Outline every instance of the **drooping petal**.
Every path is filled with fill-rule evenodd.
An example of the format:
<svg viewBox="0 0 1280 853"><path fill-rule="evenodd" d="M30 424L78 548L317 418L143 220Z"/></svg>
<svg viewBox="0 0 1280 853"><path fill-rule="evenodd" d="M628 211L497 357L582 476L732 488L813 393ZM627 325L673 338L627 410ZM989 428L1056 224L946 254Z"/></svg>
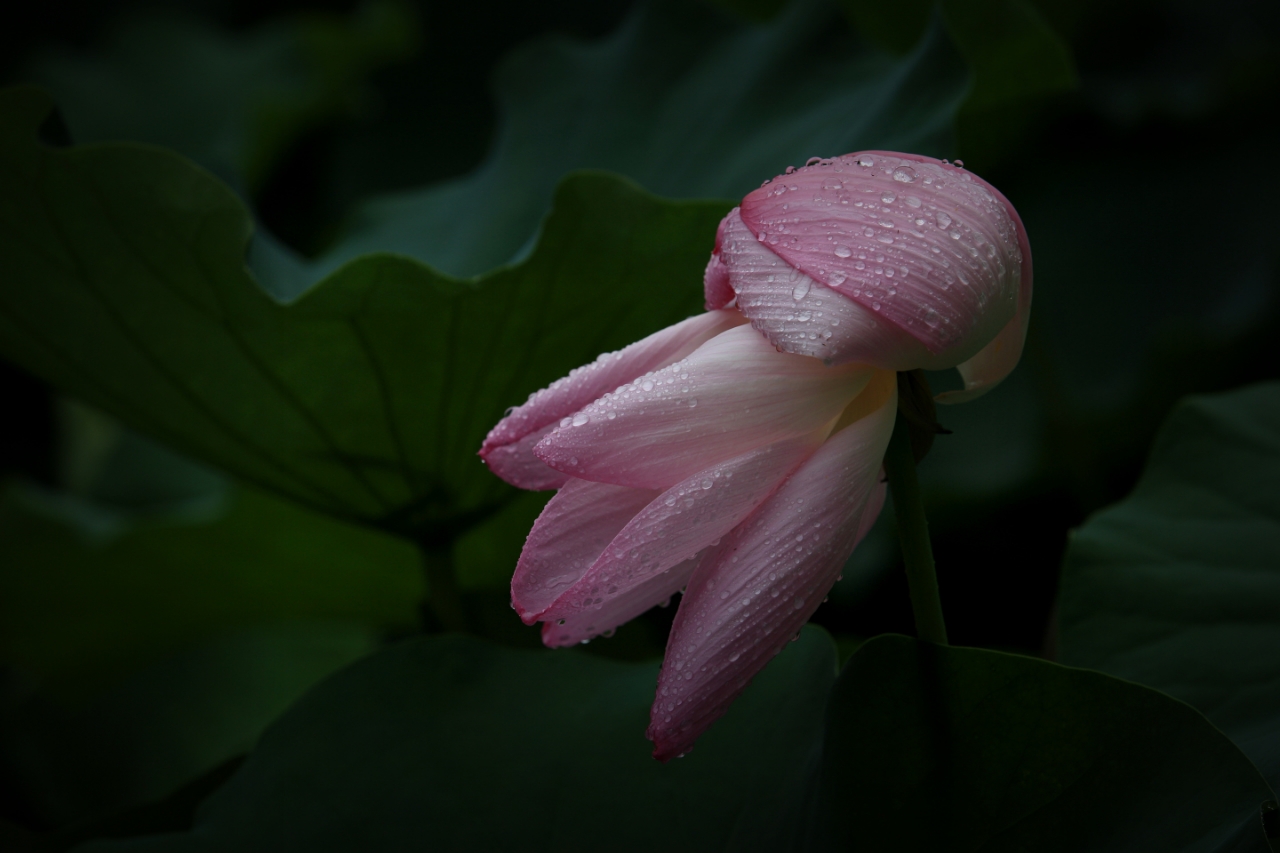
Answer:
<svg viewBox="0 0 1280 853"><path fill-rule="evenodd" d="M883 401L873 412L836 433L741 526L705 556L690 581L671 632L648 732L658 759L665 760L688 751L699 735L726 711L756 673L794 637L830 589L859 538L871 524L868 515L884 497L878 479L896 411L896 383L891 373L882 373L865 392Z"/></svg>
<svg viewBox="0 0 1280 853"><path fill-rule="evenodd" d="M951 367L969 359L993 339L1015 314L1023 269L1021 225L1010 216L1007 204L990 186L964 169L927 158L883 152L865 152L822 161L782 176L748 195L741 205L741 219L759 241L793 267L842 294L908 334ZM736 271L726 258L732 280Z"/></svg>
<svg viewBox="0 0 1280 853"><path fill-rule="evenodd" d="M704 469L767 444L810 433L832 420L865 385L874 369L864 365L827 366L815 359L777 352L758 332L746 326L724 332L684 359L621 388L584 407L536 446L535 453L548 465L575 477L641 488L668 488Z"/></svg>
<svg viewBox="0 0 1280 853"><path fill-rule="evenodd" d="M725 224L728 217L718 225L714 248L704 273L704 294L705 306L708 311L726 307L734 298L734 292L730 284L728 269L723 262L721 255ZM737 207L730 215L737 216Z"/></svg>
<svg viewBox="0 0 1280 853"><path fill-rule="evenodd" d="M712 311L692 317L653 334L617 352L601 355L595 362L574 370L545 389L536 392L522 405L515 408L490 431L478 453L498 476L518 487L535 490L558 488L565 478L551 472L531 453L534 436L544 434L562 420L604 394L648 372L661 368L690 354L705 342L726 330L742 324L744 320L737 311Z"/></svg>
<svg viewBox="0 0 1280 853"><path fill-rule="evenodd" d="M667 490L634 516L610 543L589 570L545 611L541 618L551 622L607 607L616 599L630 596L634 590L721 540L763 503L779 484L821 445L829 430L823 428L808 434L772 444L703 470Z"/></svg>
<svg viewBox="0 0 1280 853"><path fill-rule="evenodd" d="M782 351L818 358L830 363L863 363L890 370L948 367L947 358L933 355L924 345L902 329L875 316L874 312L793 267L759 241L734 210L723 222L722 253L726 270L733 269L730 282L737 300L736 307L751 320L751 325Z"/></svg>
<svg viewBox="0 0 1280 853"><path fill-rule="evenodd" d="M527 624L533 624L561 594L579 580L614 538L640 510L651 503L657 492L570 479L546 506L532 528L517 564L512 581L512 602L520 618Z"/></svg>
<svg viewBox="0 0 1280 853"><path fill-rule="evenodd" d="M687 584L702 555L698 554L691 558L651 577L621 595L611 598L599 608L590 607L558 618L548 617L542 628L542 638L544 645L555 648L573 645L607 633L656 606L666 602Z"/></svg>
<svg viewBox="0 0 1280 853"><path fill-rule="evenodd" d="M559 489L570 479L569 475L549 467L534 454L533 449L545 436L556 428L554 421L507 444L495 444L481 450L482 458L492 472L507 482L527 490L542 491Z"/></svg>
<svg viewBox="0 0 1280 853"><path fill-rule="evenodd" d="M955 403L966 402L984 394L1005 378L1016 366L1021 356L1025 340L1032 300L1033 267L1030 249L1025 230L1015 209L997 192L1017 224L1023 262L1016 314L992 342L988 344L972 358L957 366L966 388L939 394L937 400L942 403Z"/></svg>

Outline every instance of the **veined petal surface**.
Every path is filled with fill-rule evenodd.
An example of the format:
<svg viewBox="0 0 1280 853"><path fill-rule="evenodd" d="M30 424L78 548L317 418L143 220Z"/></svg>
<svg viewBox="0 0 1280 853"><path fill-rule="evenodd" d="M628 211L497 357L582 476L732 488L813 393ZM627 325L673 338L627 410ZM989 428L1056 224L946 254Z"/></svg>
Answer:
<svg viewBox="0 0 1280 853"><path fill-rule="evenodd" d="M919 341L930 353L948 356L948 367L968 360L994 338L1016 313L1024 263L1022 230L1003 196L962 168L927 158L874 151L823 160L779 177L743 198L740 218L757 239L791 266L853 300Z"/></svg>
<svg viewBox="0 0 1280 853"><path fill-rule="evenodd" d="M701 471L665 491L628 522L579 581L563 593L541 618L551 621L606 607L616 598L629 596L635 589L720 541L763 503L779 484L820 446L828 431L824 429L766 446Z"/></svg>
<svg viewBox="0 0 1280 853"><path fill-rule="evenodd" d="M735 209L722 221L722 266L733 271L729 281L737 300L736 307L750 319L752 327L767 337L779 350L820 359L830 363L863 363L890 370L907 370L919 367L951 366L944 357L935 356L911 335L851 299L797 269L761 243L745 225Z"/></svg>
<svg viewBox="0 0 1280 853"><path fill-rule="evenodd" d="M692 353L701 345L722 332L746 322L737 311L710 311L690 318L653 334L619 351L602 355L594 362L574 370L548 387L532 394L524 404L511 410L487 435L479 454L495 473L516 487L534 490L557 488L565 482L562 476L549 472L531 451L536 442L531 438L543 435L561 421L592 401L641 375L665 366Z"/></svg>
<svg viewBox="0 0 1280 853"><path fill-rule="evenodd" d="M721 334L684 359L622 387L581 409L537 445L534 452L547 464L574 477L641 488L666 489L704 469L765 445L812 432L833 420L865 386L875 368L865 365L828 366L815 359L779 352L755 330L742 325Z"/></svg>
<svg viewBox="0 0 1280 853"><path fill-rule="evenodd" d="M657 496L657 491L635 489L574 479L570 479L545 507L532 528L518 562L512 580L512 602L520 618L527 624L533 624L560 595L578 581L631 519Z"/></svg>
<svg viewBox="0 0 1280 853"><path fill-rule="evenodd" d="M671 632L648 731L656 757L663 761L688 751L701 733L723 714L761 668L791 640L816 609L883 502L883 488L878 479L896 413L896 383L891 373L881 373L867 392L884 400L869 414L836 433L741 526L705 555L690 581Z"/></svg>
<svg viewBox="0 0 1280 853"><path fill-rule="evenodd" d="M699 554L665 571L655 574L621 594L609 598L599 608L590 607L555 618L548 617L542 628L542 642L549 647L564 647L584 642L611 631L655 606L666 603L677 592L685 587L703 554Z"/></svg>

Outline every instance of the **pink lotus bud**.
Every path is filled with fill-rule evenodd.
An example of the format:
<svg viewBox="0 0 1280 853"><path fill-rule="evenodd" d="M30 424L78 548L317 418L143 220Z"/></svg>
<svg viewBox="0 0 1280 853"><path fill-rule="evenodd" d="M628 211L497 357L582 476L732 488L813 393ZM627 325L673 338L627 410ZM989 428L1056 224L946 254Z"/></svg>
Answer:
<svg viewBox="0 0 1280 853"><path fill-rule="evenodd" d="M1031 256L1026 234L1016 211L998 191L960 166L912 155L873 151L820 160L776 178L749 194L722 222L704 283L708 308L721 308L732 302L778 349L837 363L859 362L893 370L960 368L966 389L939 396L941 402L961 402L989 390L1012 370L1021 355L1032 294Z"/></svg>
<svg viewBox="0 0 1280 853"><path fill-rule="evenodd" d="M541 622L545 645L568 646L607 633L683 589L647 731L661 760L681 754L727 709L756 673L796 635L839 576L845 561L879 514L885 495L881 463L897 416L897 370L959 367L967 388L949 395L952 402L978 396L1009 373L1021 352L1031 294L1030 254L1020 219L999 193L956 166L913 156L874 152L821 161L768 182L723 220L704 276L708 310L576 370L514 409L488 434L479 454L496 474L524 489L559 489L531 530L512 579L512 603L525 623Z"/></svg>

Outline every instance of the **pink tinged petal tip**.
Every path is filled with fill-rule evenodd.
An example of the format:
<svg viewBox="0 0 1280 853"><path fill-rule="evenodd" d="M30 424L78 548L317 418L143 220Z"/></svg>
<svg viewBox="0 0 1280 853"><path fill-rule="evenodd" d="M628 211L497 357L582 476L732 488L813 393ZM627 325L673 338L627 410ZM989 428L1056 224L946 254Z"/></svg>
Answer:
<svg viewBox="0 0 1280 853"><path fill-rule="evenodd" d="M718 543L765 501L780 483L820 446L828 431L826 427L813 433L759 448L719 465L705 469L660 494L630 520L612 540L592 566L539 617L549 623L567 619L580 626L592 620L597 634L617 626L604 615L591 619L591 612L613 611L615 602L635 596L637 590L651 587L658 576L666 574L695 555ZM563 633L577 640L590 638L590 627L582 637L581 632L549 632L559 641Z"/></svg>
<svg viewBox="0 0 1280 853"><path fill-rule="evenodd" d="M586 642L600 635L610 635L619 626L633 619L655 606L667 606L674 595L686 586L702 555L698 554L666 571L652 576L621 594L608 597L599 607L591 606L553 619L549 617L542 627L542 640L545 645L553 648L569 646Z"/></svg>
<svg viewBox="0 0 1280 853"><path fill-rule="evenodd" d="M726 711L753 678L797 633L825 597L860 538L866 533L884 501L884 487L879 481L883 455L891 433L896 410L896 380L891 372L881 372L867 389L861 406L872 411L837 432L742 525L706 554L691 578L672 629L652 711L648 737L655 743L654 756L664 761L689 751L699 736Z"/></svg>
<svg viewBox="0 0 1280 853"><path fill-rule="evenodd" d="M957 366L965 385L964 389L941 393L937 398L938 402L951 404L969 401L987 392L1006 377L1017 366L1024 346L1032 300L1033 269L1031 252L1025 229L1017 212L1001 194L992 189L1005 205L1017 226L1022 263L1016 314L993 340L969 360Z"/></svg>
<svg viewBox="0 0 1280 853"><path fill-rule="evenodd" d="M707 468L767 444L807 434L831 422L868 381L874 369L865 365L828 366L817 360L778 352L759 333L745 326L724 332L684 359L622 387L583 408L535 446L535 453L547 464L574 477L640 488L667 489Z"/></svg>
<svg viewBox="0 0 1280 853"><path fill-rule="evenodd" d="M736 217L738 209L736 207L718 226L714 248L704 274L704 287L705 307L709 310L724 308L732 302L735 295L730 283L729 272L721 257L722 246L726 224L730 217Z"/></svg>
<svg viewBox="0 0 1280 853"><path fill-rule="evenodd" d="M927 364L894 365L894 369L953 367L973 357L1005 327L1018 311L1022 277L1029 275L1025 233L1006 201L985 182L959 167L923 157L885 152L865 152L820 161L775 179L745 197L741 206L741 220L759 243L795 269L858 304L881 321L916 339L935 360ZM732 255L723 253L734 290L742 296Z"/></svg>
<svg viewBox="0 0 1280 853"><path fill-rule="evenodd" d="M533 526L517 564L512 581L512 603L522 621L530 625L539 620L544 612L563 593L578 582L630 520L656 497L657 492L570 479L546 506Z"/></svg>
<svg viewBox="0 0 1280 853"><path fill-rule="evenodd" d="M524 404L511 410L490 432L478 453L495 474L517 487L534 490L557 489L567 480L563 473L550 469L532 453L532 449L543 436L590 402L645 373L661 368L688 355L716 335L745 322L737 311L711 311L670 326L619 351L602 355L592 363L574 370L548 387L532 394Z"/></svg>

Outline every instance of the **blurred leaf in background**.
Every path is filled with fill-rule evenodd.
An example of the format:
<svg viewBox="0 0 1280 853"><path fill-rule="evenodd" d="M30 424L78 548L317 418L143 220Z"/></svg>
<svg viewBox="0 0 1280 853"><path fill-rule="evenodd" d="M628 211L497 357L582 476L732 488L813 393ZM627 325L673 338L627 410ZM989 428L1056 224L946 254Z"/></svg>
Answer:
<svg viewBox="0 0 1280 853"><path fill-rule="evenodd" d="M928 851L953 850L1124 853L1213 851L1244 822L1251 824L1251 842L1264 844L1257 807L1275 794L1245 756L1195 710L1156 691L1098 673L994 651L934 645L899 636L883 636L861 646L843 671L831 695L821 778L821 844L811 849Z"/></svg>
<svg viewBox="0 0 1280 853"><path fill-rule="evenodd" d="M1095 515L1073 536L1064 568L1061 614L1061 656L1064 662L1093 668L1156 687L1199 708L1251 758L1273 786L1280 786L1280 488L1280 384L1271 382L1216 396L1192 398L1178 407L1160 433L1141 481L1130 498Z"/></svg>
<svg viewBox="0 0 1280 853"><path fill-rule="evenodd" d="M363 251L402 251L454 275L474 275L526 253L559 177L576 168L603 168L626 175L651 192L671 198L739 198L765 179L813 156L870 148L906 149L943 156L949 153L953 118L968 84L968 73L944 37L932 31L909 56L898 59L853 39L828 0L795 0L766 26L730 19L705 4L657 0L639 5L613 36L591 45L544 38L516 52L497 69L496 89L503 118L487 160L470 176L426 190L378 200L356 212L348 238L324 256L319 269L328 270Z"/></svg>
<svg viewBox="0 0 1280 853"><path fill-rule="evenodd" d="M657 666L598 660L579 652L515 651L460 637L424 638L392 646L345 671L302 700L273 727L233 780L205 803L193 831L110 847L114 850L293 850L412 849L425 844L440 850L509 849L515 839L563 849L784 850L794 845L823 724L824 699L835 676L835 649L821 628L807 628L754 683L689 757L662 765L652 760L644 732Z"/></svg>
<svg viewBox="0 0 1280 853"><path fill-rule="evenodd" d="M0 665L8 670L2 681L0 763L22 780L29 806L49 825L60 825L160 798L233 756L249 751L261 730L301 692L336 668L372 650L385 634L415 629L423 585L416 548L398 539L331 520L261 492L238 487L78 404L63 403L62 489L10 482L0 507Z"/></svg>
<svg viewBox="0 0 1280 853"><path fill-rule="evenodd" d="M270 21L246 33L231 35L188 16L141 15L119 22L92 56L51 47L33 57L23 77L47 88L60 105L72 140L78 143L126 140L160 145L186 155L218 174L256 190L300 136L318 125L355 113L370 96L366 80L377 67L408 57L416 47L417 28L411 6L389 0L377 0L358 6L348 17L313 12Z"/></svg>

